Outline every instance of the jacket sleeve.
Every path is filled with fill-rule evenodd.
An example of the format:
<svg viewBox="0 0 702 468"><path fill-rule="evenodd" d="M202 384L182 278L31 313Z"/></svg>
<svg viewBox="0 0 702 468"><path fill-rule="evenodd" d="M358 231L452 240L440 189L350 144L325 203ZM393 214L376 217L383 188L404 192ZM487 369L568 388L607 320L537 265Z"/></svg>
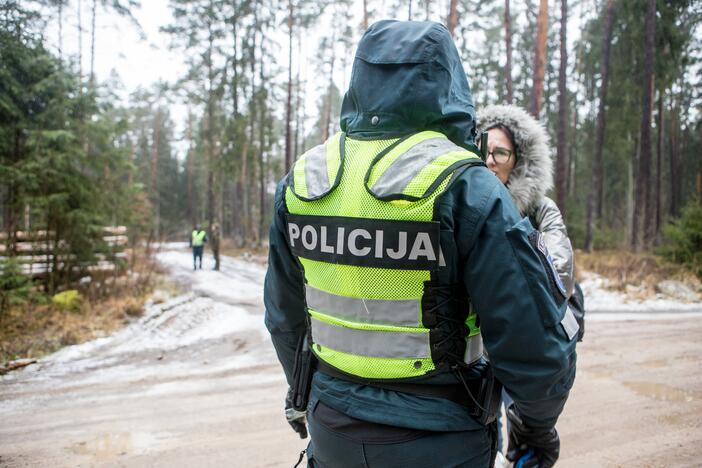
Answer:
<svg viewBox="0 0 702 468"><path fill-rule="evenodd" d="M559 209L555 202L549 198L545 196L535 213L534 218L537 224L536 228L543 233L545 242L548 250L553 259L553 263L566 290L567 297L572 296L574 285L574 256L572 247L563 218Z"/></svg>
<svg viewBox="0 0 702 468"><path fill-rule="evenodd" d="M284 198L286 184L282 180L278 186L275 196L273 219L269 235L269 245L268 268L264 284L265 324L271 335L273 344L284 370L288 383L292 384L292 375L297 344L301 336L305 333L306 321L306 314L304 296L304 278L296 260L293 256L286 239L285 228L286 224L285 219L286 210Z"/></svg>
<svg viewBox="0 0 702 468"><path fill-rule="evenodd" d="M566 312L565 299L560 292L554 291L551 275L556 273L547 271L534 240L533 229L527 217L521 220L508 192L500 182L483 168L477 168L460 177L464 185L455 195L454 230L463 282L479 317L484 344L496 376L513 399L525 422L532 427L553 427L562 410L575 377L575 339L561 323Z"/></svg>

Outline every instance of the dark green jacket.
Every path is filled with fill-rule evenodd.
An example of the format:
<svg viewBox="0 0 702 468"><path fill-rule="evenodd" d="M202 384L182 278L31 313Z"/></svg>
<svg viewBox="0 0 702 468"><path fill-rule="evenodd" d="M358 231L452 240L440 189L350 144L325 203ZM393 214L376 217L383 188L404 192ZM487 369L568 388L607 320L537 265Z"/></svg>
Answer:
<svg viewBox="0 0 702 468"><path fill-rule="evenodd" d="M457 176L436 202L441 229L441 246L447 265L439 270L439 280L446 285L462 282L479 316L485 346L496 375L510 393L526 422L535 427L554 425L563 407L575 376L575 338L561 324L565 311L538 253L528 238L532 230L529 220L520 218L508 192L495 176L484 167L472 167ZM359 44L350 88L345 97L342 113L342 126L352 139L388 138L427 129L439 130L464 147L470 147L474 125L469 88L456 51L445 27L435 23L383 21L372 26ZM328 405L353 417L378 423L428 430L466 430L480 427L465 408L448 400L410 395L356 384L316 373L312 393ZM287 182L283 179L276 190L274 215L270 233L269 265L265 283L266 324L287 377L290 383L296 343L305 330L304 278L286 242L284 194ZM456 383L456 377L451 373L428 378L433 382ZM473 367L471 378L480 378L488 364L484 361ZM391 98L376 88L381 86L392 91ZM380 115L379 123L371 123L374 115ZM418 91L417 99L409 99L413 91ZM383 80L377 81L377 74L383 75ZM376 99L366 100L367 93Z"/></svg>

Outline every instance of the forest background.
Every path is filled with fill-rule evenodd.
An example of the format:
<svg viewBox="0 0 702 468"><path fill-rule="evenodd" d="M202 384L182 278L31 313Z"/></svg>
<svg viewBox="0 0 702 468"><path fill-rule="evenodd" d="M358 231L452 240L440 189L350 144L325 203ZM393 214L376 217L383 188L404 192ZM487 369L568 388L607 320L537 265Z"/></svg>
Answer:
<svg viewBox="0 0 702 468"><path fill-rule="evenodd" d="M94 64L102 43L120 36L97 26L111 19L147 38L137 18L141 3L134 0L5 0L0 7L0 202L3 252L0 261L0 287L3 309L40 289L47 295L71 287L101 258L111 255L102 231L105 226L127 225L132 249L158 241L186 240L196 222L207 228L217 257L221 242L247 249L265 248L275 186L298 156L337 131L340 103L349 78L356 44L369 24L383 18L439 21L450 29L462 57L477 109L489 104L512 103L525 107L543 122L551 136L557 183L552 195L563 212L574 247L586 250L614 249L660 253L702 274L702 3L689 0L189 0L168 0L171 15L160 25L171 53L181 58L183 73L143 88L125 89L118 70L105 77L97 75ZM21 236L41 236L43 252L53 263L45 276L22 275Z"/></svg>

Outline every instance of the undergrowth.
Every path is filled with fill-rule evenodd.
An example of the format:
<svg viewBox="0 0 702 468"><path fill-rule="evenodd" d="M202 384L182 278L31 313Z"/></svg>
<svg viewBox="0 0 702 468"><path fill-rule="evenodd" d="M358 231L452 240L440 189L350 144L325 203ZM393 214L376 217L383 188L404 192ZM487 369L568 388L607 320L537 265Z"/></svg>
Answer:
<svg viewBox="0 0 702 468"><path fill-rule="evenodd" d="M582 281L582 271L593 272L608 279L610 288L626 293L627 286L640 288L642 292L655 293L655 286L665 280L676 280L689 285L698 290L702 287L699 280L691 270L684 266L666 260L659 256L649 253L635 253L619 250L608 250L589 253L577 250L575 254L576 262L576 277Z"/></svg>
<svg viewBox="0 0 702 468"><path fill-rule="evenodd" d="M120 276L93 277L89 283L75 286L81 298L78 307L68 308L62 307L38 290L34 290L25 301L12 305L0 318L0 366L7 361L22 358L37 358L53 352L65 346L77 344L107 335L123 326L142 314L144 303L163 279L156 264L141 252L137 252L131 265L130 273Z"/></svg>

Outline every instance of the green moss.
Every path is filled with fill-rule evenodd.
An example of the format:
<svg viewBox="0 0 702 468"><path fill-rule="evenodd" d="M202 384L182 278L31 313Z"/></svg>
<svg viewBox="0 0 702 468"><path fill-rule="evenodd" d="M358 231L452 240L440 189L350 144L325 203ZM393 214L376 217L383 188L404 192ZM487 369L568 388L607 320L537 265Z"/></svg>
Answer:
<svg viewBox="0 0 702 468"><path fill-rule="evenodd" d="M52 304L61 310L68 311L75 311L79 310L83 302L83 298L77 290L67 290L52 296Z"/></svg>

